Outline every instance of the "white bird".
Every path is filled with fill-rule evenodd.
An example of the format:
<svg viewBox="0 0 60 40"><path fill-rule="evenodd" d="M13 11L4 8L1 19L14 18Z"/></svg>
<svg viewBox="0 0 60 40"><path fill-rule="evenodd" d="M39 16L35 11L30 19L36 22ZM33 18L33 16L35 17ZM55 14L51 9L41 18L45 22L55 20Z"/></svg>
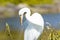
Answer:
<svg viewBox="0 0 60 40"><path fill-rule="evenodd" d="M37 13L34 13L33 15L30 16L31 13L29 8L22 8L21 10L19 10L19 15L22 15L22 21L24 18L23 17L24 16L23 14L25 13L25 19L27 19L22 23L24 27L26 27L25 32L24 32L24 40L37 40L38 38L41 34L43 32L43 29L44 29L44 21L41 15ZM26 13L25 12L26 12Z"/></svg>

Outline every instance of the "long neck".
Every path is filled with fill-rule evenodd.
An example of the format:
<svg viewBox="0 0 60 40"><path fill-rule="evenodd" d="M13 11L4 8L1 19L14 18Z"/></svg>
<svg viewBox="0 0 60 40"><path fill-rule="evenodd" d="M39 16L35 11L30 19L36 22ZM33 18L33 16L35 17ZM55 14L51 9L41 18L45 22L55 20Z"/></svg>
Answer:
<svg viewBox="0 0 60 40"><path fill-rule="evenodd" d="M27 11L26 15L25 15L28 20L30 17L30 11Z"/></svg>

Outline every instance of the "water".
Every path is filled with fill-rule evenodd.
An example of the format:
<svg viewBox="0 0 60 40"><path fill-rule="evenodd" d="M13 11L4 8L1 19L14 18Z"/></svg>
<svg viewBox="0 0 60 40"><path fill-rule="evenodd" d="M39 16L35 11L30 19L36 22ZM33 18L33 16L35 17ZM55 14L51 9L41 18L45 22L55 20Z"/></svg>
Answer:
<svg viewBox="0 0 60 40"><path fill-rule="evenodd" d="M59 27L60 23L60 14L44 14L43 16L45 24L46 26L46 22L49 22L54 28L59 29L60 29L60 25Z"/></svg>
<svg viewBox="0 0 60 40"><path fill-rule="evenodd" d="M10 18L0 19L0 31L5 29L6 28L6 24L7 22L10 28L10 30L20 30L21 24L20 26L20 21L19 17L14 17Z"/></svg>
<svg viewBox="0 0 60 40"><path fill-rule="evenodd" d="M6 27L4 27L6 22L8 23L11 29L21 29L22 27L20 25L20 21L19 17L17 18L18 17L14 18L13 16L13 18L1 19L0 20L0 30L2 30ZM59 29L60 29L60 14L45 14L43 15L42 15L44 19L45 25L46 27L46 22L49 22L54 28Z"/></svg>

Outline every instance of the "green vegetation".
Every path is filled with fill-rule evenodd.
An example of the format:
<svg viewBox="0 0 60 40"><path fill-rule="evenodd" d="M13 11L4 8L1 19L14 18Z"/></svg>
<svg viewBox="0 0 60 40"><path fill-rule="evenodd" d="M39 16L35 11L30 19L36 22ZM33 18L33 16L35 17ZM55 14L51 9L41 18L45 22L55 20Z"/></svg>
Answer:
<svg viewBox="0 0 60 40"><path fill-rule="evenodd" d="M0 40L24 40L24 32L20 31L20 32L13 30L11 31L8 24L6 22L6 26L7 26L5 30L4 31L0 31ZM45 28L43 32L39 38L37 39L40 40L60 40L60 31L50 28L52 29L49 29ZM10 33L9 31L10 29ZM8 29L8 30L7 31L7 29ZM10 35L11 35L11 36L10 37ZM11 37L12 37L12 38L11 39Z"/></svg>
<svg viewBox="0 0 60 40"><path fill-rule="evenodd" d="M0 40L24 40L23 33L23 32L20 33L16 31L11 31L12 38L9 36L7 32L3 31L1 31L0 34Z"/></svg>
<svg viewBox="0 0 60 40"><path fill-rule="evenodd" d="M23 33L24 32L19 32L15 30L10 30L8 23L6 23L6 29L1 31L0 32L0 40L24 40Z"/></svg>
<svg viewBox="0 0 60 40"><path fill-rule="evenodd" d="M60 40L60 29L59 31L55 29L50 28L52 29L47 30L49 29L44 29L43 33L42 34L38 39L39 40Z"/></svg>
<svg viewBox="0 0 60 40"><path fill-rule="evenodd" d="M0 0L0 5L4 5L10 2L11 3L16 4L23 3L32 4L30 5L37 4L52 4L54 2L51 0Z"/></svg>

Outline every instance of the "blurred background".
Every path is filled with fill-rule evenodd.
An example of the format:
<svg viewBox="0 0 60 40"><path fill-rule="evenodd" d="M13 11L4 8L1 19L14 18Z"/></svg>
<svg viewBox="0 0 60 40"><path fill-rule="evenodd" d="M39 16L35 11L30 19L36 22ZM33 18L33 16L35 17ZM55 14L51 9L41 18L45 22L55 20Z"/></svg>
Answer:
<svg viewBox="0 0 60 40"><path fill-rule="evenodd" d="M45 27L44 30L42 34L39 38L38 40L51 40L52 39L52 40L60 40L60 0L0 0L0 30L3 30L3 32L2 33L0 33L0 35L3 35L3 33L4 33L5 36L0 37L0 40L5 40L6 39L6 40L11 40L6 37L5 37L6 36L5 34L7 33L4 32L5 28L4 26L7 26L5 25L7 21L8 24L10 28L10 30L13 25L13 29L15 29L16 26L18 26L19 27L20 25L19 25L19 20L16 19L19 19L19 17L18 17L18 12L21 8L27 7L31 9L32 13L35 13L36 12L40 13L43 17L44 18L44 22L46 23L44 25L45 25ZM18 38L18 37L14 37L17 36L18 34L17 32L11 32L11 34L13 35L13 37L16 38L14 40L19 40L20 39L20 40L23 40L23 32L21 32L20 37ZM20 30L22 27L20 27ZM53 37L51 37L51 34ZM10 25L12 25L10 26ZM45 37L45 36L47 36ZM12 22L13 22L13 23ZM18 29L18 28L17 29ZM15 34L16 34L16 35ZM15 35L15 36L14 35ZM58 36L58 37L57 37Z"/></svg>

